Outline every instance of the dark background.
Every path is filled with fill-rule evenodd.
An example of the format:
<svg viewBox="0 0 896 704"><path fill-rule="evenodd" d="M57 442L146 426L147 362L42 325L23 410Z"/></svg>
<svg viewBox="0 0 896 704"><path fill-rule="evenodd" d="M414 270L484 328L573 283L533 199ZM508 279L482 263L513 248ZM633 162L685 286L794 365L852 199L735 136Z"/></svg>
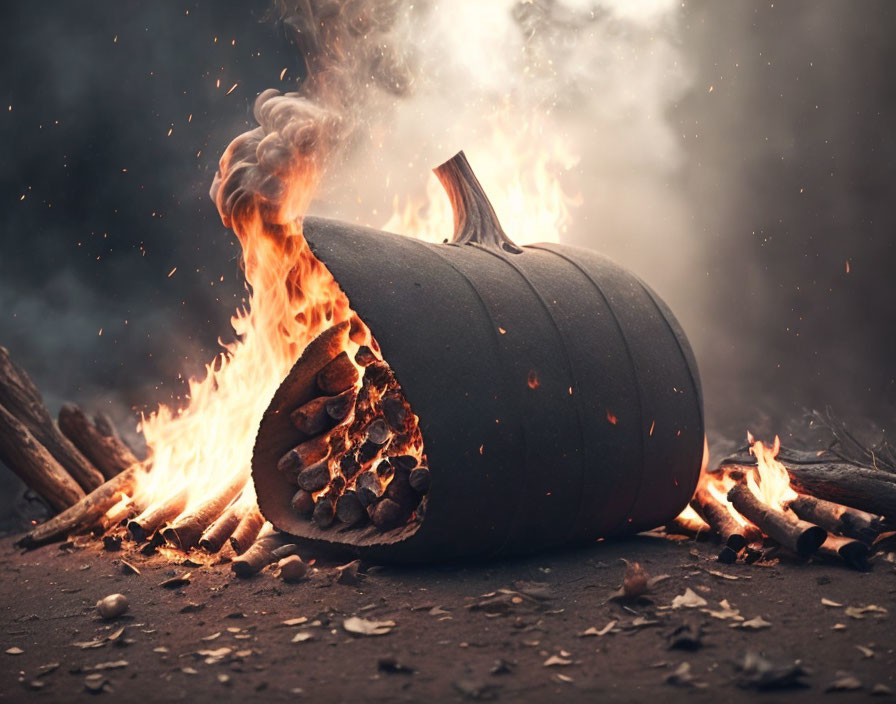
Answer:
<svg viewBox="0 0 896 704"><path fill-rule="evenodd" d="M262 89L287 85L301 74L301 61L276 23L262 21L268 2L48 2L42 4L2 3L2 165L0 176L0 341L31 372L54 412L65 398L110 412L127 428L134 427L137 414L182 393L182 375L197 374L217 351L217 338L228 335L231 311L245 298L235 238L222 227L207 193L219 157L230 140L249 126L253 99ZM896 5L881 2L686 3L681 11L679 41L693 73L692 87L664 116L679 135L686 159L670 185L687 202L697 247L692 276L660 291L690 334L701 367L711 431L741 438L746 428L779 433L800 420L803 409L831 404L837 413L865 429L885 429L894 420L896 343L894 286L894 74ZM622 261L638 272L637 252ZM658 231L656 246L667 257L666 244Z"/></svg>

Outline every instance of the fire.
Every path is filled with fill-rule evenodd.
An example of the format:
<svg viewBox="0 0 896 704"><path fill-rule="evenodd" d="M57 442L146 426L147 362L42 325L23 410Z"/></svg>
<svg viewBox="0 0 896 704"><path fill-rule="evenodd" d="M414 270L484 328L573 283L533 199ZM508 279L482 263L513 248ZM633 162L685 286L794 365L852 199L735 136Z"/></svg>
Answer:
<svg viewBox="0 0 896 704"><path fill-rule="evenodd" d="M481 149L489 158L476 160L476 170L504 229L518 245L539 242L560 242L571 222L571 209L583 203L580 195L570 196L564 189L561 176L578 162L578 158L567 141L557 131L545 128L545 119L524 121L510 118L509 113L499 112L489 121L489 134ZM441 243L453 229L453 211L444 190L435 176L430 174L424 195L416 197L402 197L396 194L393 200L393 214L381 229Z"/></svg>
<svg viewBox="0 0 896 704"><path fill-rule="evenodd" d="M776 458L780 448L780 439L776 435L773 446L769 447L760 441L754 439L752 434L748 434L748 439L751 445L751 453L757 458L757 465L756 470L747 474L746 481L749 488L763 503L779 510L786 510L789 503L797 498L798 494L792 488L787 470Z"/></svg>

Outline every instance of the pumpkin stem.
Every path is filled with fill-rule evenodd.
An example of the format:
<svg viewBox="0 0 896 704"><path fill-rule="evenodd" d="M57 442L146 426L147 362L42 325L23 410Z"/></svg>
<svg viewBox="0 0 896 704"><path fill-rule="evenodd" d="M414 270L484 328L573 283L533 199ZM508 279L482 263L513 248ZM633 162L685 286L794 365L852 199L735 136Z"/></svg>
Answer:
<svg viewBox="0 0 896 704"><path fill-rule="evenodd" d="M451 202L454 215L454 234L451 242L457 244L476 244L517 254L523 251L506 235L490 202L462 150L453 157L434 169Z"/></svg>

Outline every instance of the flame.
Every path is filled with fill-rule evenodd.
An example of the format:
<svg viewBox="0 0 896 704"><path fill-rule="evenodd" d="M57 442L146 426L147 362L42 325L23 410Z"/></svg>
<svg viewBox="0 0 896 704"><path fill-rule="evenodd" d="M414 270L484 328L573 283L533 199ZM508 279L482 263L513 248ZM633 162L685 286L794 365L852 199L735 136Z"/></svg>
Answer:
<svg viewBox="0 0 896 704"><path fill-rule="evenodd" d="M557 131L545 128L545 119L521 121L518 116L512 120L508 111L500 111L489 122L489 136L486 141L488 158L475 160L476 171L506 233L518 244L541 242L559 242L571 223L571 209L583 203L580 195L570 196L564 190L561 177L579 161L565 138ZM448 198L436 177L430 174L424 195L416 197L395 195L393 202L393 214L381 229L434 242L442 242L453 229L453 212Z"/></svg>
<svg viewBox="0 0 896 704"><path fill-rule="evenodd" d="M791 486L788 471L776 458L780 448L780 438L775 436L774 444L770 447L753 438L752 434L748 433L748 440L751 445L751 453L757 458L757 466L755 471L748 473L746 480L748 487L761 501L767 505L782 511L787 510L788 503L799 497Z"/></svg>

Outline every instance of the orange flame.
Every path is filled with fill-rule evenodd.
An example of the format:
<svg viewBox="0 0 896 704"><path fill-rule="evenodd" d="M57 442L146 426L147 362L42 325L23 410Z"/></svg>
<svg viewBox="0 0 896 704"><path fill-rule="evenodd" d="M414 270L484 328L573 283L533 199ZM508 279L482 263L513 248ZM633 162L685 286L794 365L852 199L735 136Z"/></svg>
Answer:
<svg viewBox="0 0 896 704"><path fill-rule="evenodd" d="M772 448L754 439L752 434L748 433L748 440L751 445L751 453L757 458L757 466L755 471L749 472L746 478L747 485L754 494L764 503L779 510L786 510L789 502L795 500L798 496L791 486L788 471L776 458L780 448L780 438L776 436Z"/></svg>

